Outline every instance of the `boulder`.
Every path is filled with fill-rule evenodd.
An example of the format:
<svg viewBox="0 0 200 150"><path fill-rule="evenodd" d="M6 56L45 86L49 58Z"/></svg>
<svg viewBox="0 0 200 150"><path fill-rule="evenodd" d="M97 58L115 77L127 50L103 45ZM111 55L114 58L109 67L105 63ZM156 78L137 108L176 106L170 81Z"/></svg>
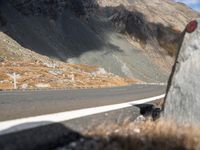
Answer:
<svg viewBox="0 0 200 150"><path fill-rule="evenodd" d="M35 85L37 88L50 88L52 86L50 84L46 83L39 83Z"/></svg>
<svg viewBox="0 0 200 150"><path fill-rule="evenodd" d="M4 62L5 60L3 56L0 56L0 62Z"/></svg>
<svg viewBox="0 0 200 150"><path fill-rule="evenodd" d="M168 85L167 94L165 99L164 110L164 118L171 119L177 123L186 124L200 124L200 19L198 19L192 23L193 24L189 23L184 33L182 42L181 43L173 69ZM197 24L197 28L195 28L195 24ZM188 31L187 28L190 30L192 31ZM191 29L195 29L194 31Z"/></svg>

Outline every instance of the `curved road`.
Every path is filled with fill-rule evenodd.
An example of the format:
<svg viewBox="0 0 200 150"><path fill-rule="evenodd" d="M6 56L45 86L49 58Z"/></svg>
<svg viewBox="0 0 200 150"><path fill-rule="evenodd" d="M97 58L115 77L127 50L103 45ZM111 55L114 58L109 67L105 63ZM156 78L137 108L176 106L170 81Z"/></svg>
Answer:
<svg viewBox="0 0 200 150"><path fill-rule="evenodd" d="M61 112L87 108L102 106L116 104L123 103L145 98L156 96L160 95L165 93L166 86L150 85L134 85L125 87L105 88L101 89L67 90L54 90L32 91L26 91L4 92L0 92L0 121L4 121L9 120L21 118L35 116Z"/></svg>

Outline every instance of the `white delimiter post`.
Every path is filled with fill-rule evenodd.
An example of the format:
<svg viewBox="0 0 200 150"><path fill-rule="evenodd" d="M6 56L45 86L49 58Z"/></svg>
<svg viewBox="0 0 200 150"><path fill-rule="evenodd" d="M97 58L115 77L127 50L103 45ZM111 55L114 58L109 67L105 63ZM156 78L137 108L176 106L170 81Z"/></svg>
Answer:
<svg viewBox="0 0 200 150"><path fill-rule="evenodd" d="M17 89L17 79L20 75L15 73L15 72L12 74L8 74L12 79L13 77L14 83L13 82L14 85L14 89Z"/></svg>
<svg viewBox="0 0 200 150"><path fill-rule="evenodd" d="M14 89L17 89L17 83L16 79L17 77L15 72L13 73L14 83Z"/></svg>

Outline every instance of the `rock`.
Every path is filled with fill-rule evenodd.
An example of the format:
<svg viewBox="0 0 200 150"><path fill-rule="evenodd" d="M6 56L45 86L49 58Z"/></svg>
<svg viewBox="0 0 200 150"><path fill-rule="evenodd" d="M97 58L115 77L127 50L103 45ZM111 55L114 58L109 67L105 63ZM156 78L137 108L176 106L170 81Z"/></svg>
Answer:
<svg viewBox="0 0 200 150"><path fill-rule="evenodd" d="M135 128L134 127L133 132L139 134L141 132L139 128Z"/></svg>
<svg viewBox="0 0 200 150"><path fill-rule="evenodd" d="M132 37L132 36L138 40L142 40L142 41L146 42L147 38L147 23L145 21L144 17L141 13L135 12L131 12L126 9L127 8L122 5L120 5L120 6L116 8L116 12L111 19L114 23L116 28L118 29L116 30L123 33L126 32Z"/></svg>
<svg viewBox="0 0 200 150"><path fill-rule="evenodd" d="M35 85L37 88L47 88L51 87L50 84L39 83Z"/></svg>
<svg viewBox="0 0 200 150"><path fill-rule="evenodd" d="M28 84L22 84L21 88L24 89L28 89Z"/></svg>
<svg viewBox="0 0 200 150"><path fill-rule="evenodd" d="M139 123L147 121L146 120L146 118L142 115L138 116L134 121L134 123Z"/></svg>
<svg viewBox="0 0 200 150"><path fill-rule="evenodd" d="M4 57L0 56L0 62L4 62L5 61Z"/></svg>
<svg viewBox="0 0 200 150"><path fill-rule="evenodd" d="M98 70L94 72L90 73L94 76L101 75L108 75L108 74L104 68L98 68Z"/></svg>
<svg viewBox="0 0 200 150"><path fill-rule="evenodd" d="M160 108L154 108L152 112L152 119L155 120L159 119L160 118L161 110Z"/></svg>
<svg viewBox="0 0 200 150"><path fill-rule="evenodd" d="M73 83L75 81L75 77L74 74L72 74L68 76L71 80Z"/></svg>
<svg viewBox="0 0 200 150"><path fill-rule="evenodd" d="M86 10L90 10L93 8L97 8L98 6L96 1L94 0L67 0L69 1L63 0L44 0L40 1L36 0L23 0L17 1L13 0L9 0L10 4L13 6L20 12L24 15L30 16L31 15L37 16L42 15L47 16L53 19L55 19L60 15L61 15L63 11L65 8L69 8L72 11L78 16L85 15L85 8Z"/></svg>
<svg viewBox="0 0 200 150"><path fill-rule="evenodd" d="M1 14L0 14L0 27L5 26L7 23L6 19L4 17L1 16ZM0 12L1 13L1 12Z"/></svg>
<svg viewBox="0 0 200 150"><path fill-rule="evenodd" d="M50 68L56 68L57 66L57 65L53 63L49 63L45 62L42 64Z"/></svg>
<svg viewBox="0 0 200 150"><path fill-rule="evenodd" d="M61 75L65 72L61 70L51 70L47 72L51 73L49 74L57 75Z"/></svg>
<svg viewBox="0 0 200 150"><path fill-rule="evenodd" d="M176 61L168 84L167 95L165 99L164 110L164 117L168 119L172 119L174 121L178 123L182 123L187 124L191 123L193 124L200 123L200 91L199 93L200 85L200 30L200 19L197 19L198 26L196 30L194 32L190 33L185 32L184 38L180 47Z"/></svg>
<svg viewBox="0 0 200 150"><path fill-rule="evenodd" d="M65 7L66 3L65 0L45 0L41 1L35 0L23 0L17 1L13 0L9 0L9 3L13 6L20 12L24 15L28 15L26 16L32 15L37 16L41 15L45 15L54 19L56 19L58 15L62 12Z"/></svg>

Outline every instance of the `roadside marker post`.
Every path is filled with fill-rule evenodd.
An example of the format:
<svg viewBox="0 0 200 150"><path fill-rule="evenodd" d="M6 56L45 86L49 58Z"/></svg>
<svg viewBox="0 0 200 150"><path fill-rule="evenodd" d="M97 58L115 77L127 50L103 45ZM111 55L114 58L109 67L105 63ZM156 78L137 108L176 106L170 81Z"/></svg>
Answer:
<svg viewBox="0 0 200 150"><path fill-rule="evenodd" d="M14 89L17 89L17 78L21 77L20 76L20 74L16 74L15 72L12 74L8 74L12 79L13 77L14 84L13 82L14 86Z"/></svg>

